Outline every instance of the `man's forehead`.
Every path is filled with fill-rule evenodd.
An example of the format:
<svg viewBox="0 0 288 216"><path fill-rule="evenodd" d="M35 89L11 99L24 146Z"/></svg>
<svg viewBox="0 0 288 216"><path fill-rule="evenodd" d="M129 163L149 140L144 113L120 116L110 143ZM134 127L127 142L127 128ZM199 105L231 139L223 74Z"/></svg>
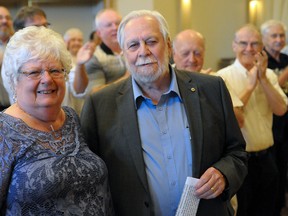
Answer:
<svg viewBox="0 0 288 216"><path fill-rule="evenodd" d="M4 7L0 7L0 14L3 15L9 15L10 17L10 15L9 11L5 8Z"/></svg>
<svg viewBox="0 0 288 216"><path fill-rule="evenodd" d="M268 34L272 34L276 32L278 32L276 33L280 32L285 34L285 30L284 29L281 25L276 25L278 26L271 26L269 29Z"/></svg>
<svg viewBox="0 0 288 216"><path fill-rule="evenodd" d="M147 30L148 33L151 30L153 30L153 33L158 34L160 31L160 26L155 18L148 16L140 16L142 17L137 17L132 19L128 21L124 28L124 32L130 31L136 29L137 32L137 29L146 30Z"/></svg>
<svg viewBox="0 0 288 216"><path fill-rule="evenodd" d="M100 24L111 23L109 22L117 21L121 20L121 16L120 15L113 11L108 11L104 12L98 17L99 23Z"/></svg>
<svg viewBox="0 0 288 216"><path fill-rule="evenodd" d="M250 31L241 31L243 32L239 32L236 36L236 39L240 41L261 41L261 37L260 34L256 33L258 32Z"/></svg>

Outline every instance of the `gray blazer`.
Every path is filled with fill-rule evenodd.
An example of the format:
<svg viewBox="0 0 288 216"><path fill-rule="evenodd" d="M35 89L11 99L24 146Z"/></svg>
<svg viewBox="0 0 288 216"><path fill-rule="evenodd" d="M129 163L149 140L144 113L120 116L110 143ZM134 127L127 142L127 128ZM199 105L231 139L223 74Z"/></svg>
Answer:
<svg viewBox="0 0 288 216"><path fill-rule="evenodd" d="M135 107L133 100L131 77L123 81L109 86L87 98L81 114L82 129L90 148L104 160L108 168L110 187L116 214L126 216L146 216L154 215L145 169ZM200 201L197 216L218 215L216 216L232 215L229 199L237 192L247 173L247 154L245 150L245 143L235 118L230 97L223 80L219 77L175 70L180 93L183 99L189 124L192 141L193 167L193 177L199 178L208 168L212 166L218 169L226 177L228 185L222 195L214 199Z"/></svg>

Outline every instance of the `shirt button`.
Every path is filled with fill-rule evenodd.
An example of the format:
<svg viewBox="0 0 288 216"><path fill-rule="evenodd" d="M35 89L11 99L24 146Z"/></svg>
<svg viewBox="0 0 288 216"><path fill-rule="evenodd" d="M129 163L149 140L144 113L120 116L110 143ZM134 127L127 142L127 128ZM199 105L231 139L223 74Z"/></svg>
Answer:
<svg viewBox="0 0 288 216"><path fill-rule="evenodd" d="M172 184L170 185L175 186L176 184L176 182L174 181L170 183Z"/></svg>
<svg viewBox="0 0 288 216"><path fill-rule="evenodd" d="M168 155L167 158L170 159L173 157L170 155Z"/></svg>

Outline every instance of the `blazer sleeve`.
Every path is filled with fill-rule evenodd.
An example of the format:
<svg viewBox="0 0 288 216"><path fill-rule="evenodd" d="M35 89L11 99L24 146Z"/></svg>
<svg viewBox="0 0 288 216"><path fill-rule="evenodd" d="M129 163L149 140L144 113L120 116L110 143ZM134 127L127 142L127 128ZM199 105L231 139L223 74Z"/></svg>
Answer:
<svg viewBox="0 0 288 216"><path fill-rule="evenodd" d="M93 101L93 95L89 95L86 99L84 105L82 109L80 120L81 120L81 130L84 135L86 141L88 145L91 150L92 151L97 154L98 152L98 145L97 147L98 139L98 135L97 133L98 129L97 130L98 127L96 119L96 115L95 111L96 111L95 107L95 103Z"/></svg>
<svg viewBox="0 0 288 216"><path fill-rule="evenodd" d="M223 194L227 196L227 198L231 198L237 191L240 187L246 176L248 171L247 166L248 156L245 150L246 144L241 132L234 114L233 108L231 100L230 95L223 80L220 77L219 81L219 85L221 96L221 102L223 109L224 122L225 146L222 158L213 165L217 169L226 177L227 183L226 189Z"/></svg>

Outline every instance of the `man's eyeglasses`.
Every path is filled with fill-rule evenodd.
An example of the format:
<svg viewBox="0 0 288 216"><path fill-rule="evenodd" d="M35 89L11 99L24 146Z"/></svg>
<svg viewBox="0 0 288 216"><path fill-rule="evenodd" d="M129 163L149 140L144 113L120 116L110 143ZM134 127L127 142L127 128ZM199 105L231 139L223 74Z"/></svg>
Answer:
<svg viewBox="0 0 288 216"><path fill-rule="evenodd" d="M245 49L248 47L249 44L253 49L256 49L260 47L261 45L261 43L259 42L253 42L249 43L244 41L234 41L240 48Z"/></svg>
<svg viewBox="0 0 288 216"><path fill-rule="evenodd" d="M4 16L0 15L0 20L3 20L4 18L9 21L12 20L12 17L8 15L6 16Z"/></svg>
<svg viewBox="0 0 288 216"><path fill-rule="evenodd" d="M51 23L47 22L48 23L39 24L35 24L33 25L39 27L43 26L47 28L49 28L51 25Z"/></svg>
<svg viewBox="0 0 288 216"><path fill-rule="evenodd" d="M33 71L24 71L19 73L22 74L26 76L26 77L30 79L37 80L41 79L41 78L45 72L46 71L48 72L50 76L54 79L64 78L66 73L65 69L48 69L50 70Z"/></svg>

